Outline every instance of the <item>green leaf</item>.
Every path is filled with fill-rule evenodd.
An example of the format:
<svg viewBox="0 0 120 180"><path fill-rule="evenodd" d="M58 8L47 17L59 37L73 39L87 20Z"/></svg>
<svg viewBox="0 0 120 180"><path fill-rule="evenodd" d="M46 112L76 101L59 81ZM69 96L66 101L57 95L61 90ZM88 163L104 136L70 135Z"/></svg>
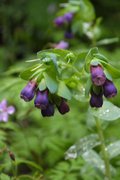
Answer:
<svg viewBox="0 0 120 180"><path fill-rule="evenodd" d="M105 169L105 167L104 162L101 158L95 151L90 149L91 150L87 150L82 156L86 162L90 164L94 167L98 169L103 173L104 173Z"/></svg>
<svg viewBox="0 0 120 180"><path fill-rule="evenodd" d="M85 95L88 96L90 92L90 90L92 85L91 76L89 77L88 78L85 89Z"/></svg>
<svg viewBox="0 0 120 180"><path fill-rule="evenodd" d="M58 93L57 91L58 96L60 96L66 99L70 100L72 96L72 95L69 89L63 81L60 81L59 84L58 89Z"/></svg>
<svg viewBox="0 0 120 180"><path fill-rule="evenodd" d="M110 144L106 147L109 154L109 158L111 159L119 155L120 155L120 140L117 141Z"/></svg>
<svg viewBox="0 0 120 180"><path fill-rule="evenodd" d="M35 65L34 65L28 68L22 72L20 73L20 77L25 80L29 80L31 76L32 78L33 74L37 71L36 70L42 66L42 64L37 64Z"/></svg>
<svg viewBox="0 0 120 180"><path fill-rule="evenodd" d="M43 59L46 57L48 57L52 59L52 58L56 56L57 60L59 58L57 57L65 58L66 55L70 53L70 51L62 49L51 49L47 50L40 51L37 53L37 57Z"/></svg>
<svg viewBox="0 0 120 180"><path fill-rule="evenodd" d="M95 53L94 56L96 58L102 60L106 62L108 62L108 60L105 56L100 53Z"/></svg>
<svg viewBox="0 0 120 180"><path fill-rule="evenodd" d="M39 84L39 90L41 91L45 90L47 86L46 85L45 79L42 79Z"/></svg>
<svg viewBox="0 0 120 180"><path fill-rule="evenodd" d="M108 63L104 62L105 61L100 61L101 63L107 70L111 75L112 77L118 79L116 78L120 78L120 71Z"/></svg>
<svg viewBox="0 0 120 180"><path fill-rule="evenodd" d="M104 39L97 42L97 45L106 45L114 43L119 42L119 38L117 37L114 38Z"/></svg>
<svg viewBox="0 0 120 180"><path fill-rule="evenodd" d="M70 147L65 154L65 159L77 158L78 156L82 155L89 150L99 145L100 145L99 138L97 134L92 134L90 135L89 135L80 139L78 142Z"/></svg>
<svg viewBox="0 0 120 180"><path fill-rule="evenodd" d="M112 121L117 120L120 116L120 108L119 108L110 102L108 101L104 101L103 105L102 107L98 109L92 108L90 108L90 113L93 113L91 114L98 118L108 121Z"/></svg>
<svg viewBox="0 0 120 180"><path fill-rule="evenodd" d="M89 72L90 68L90 63L93 58L94 58L94 54L97 54L98 53L98 49L99 48L95 47L91 49L90 49L87 55L86 54L85 63L85 68L86 72Z"/></svg>
<svg viewBox="0 0 120 180"><path fill-rule="evenodd" d="M41 166L37 165L35 162L27 160L19 159L17 159L16 163L18 164L16 165L22 164L26 164L30 167L35 168L37 170L43 171L42 170Z"/></svg>
<svg viewBox="0 0 120 180"><path fill-rule="evenodd" d="M49 73L45 73L43 74L45 79L46 85L49 90L51 93L55 93L57 91L58 87L58 83L55 78L53 73L52 75L49 71Z"/></svg>
<svg viewBox="0 0 120 180"><path fill-rule="evenodd" d="M10 177L7 175L3 173L1 174L0 175L0 180L10 180Z"/></svg>

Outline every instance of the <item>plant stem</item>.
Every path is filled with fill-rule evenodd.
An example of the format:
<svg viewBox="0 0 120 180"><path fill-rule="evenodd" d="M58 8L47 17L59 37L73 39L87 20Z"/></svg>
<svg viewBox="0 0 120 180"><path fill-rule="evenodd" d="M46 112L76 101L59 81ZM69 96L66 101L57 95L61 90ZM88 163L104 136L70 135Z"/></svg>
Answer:
<svg viewBox="0 0 120 180"><path fill-rule="evenodd" d="M98 134L100 139L101 145L101 149L104 161L105 165L105 180L111 180L111 174L110 169L109 158L107 150L105 145L105 141L103 131L101 126L101 122L97 117L96 120L96 125L98 130Z"/></svg>

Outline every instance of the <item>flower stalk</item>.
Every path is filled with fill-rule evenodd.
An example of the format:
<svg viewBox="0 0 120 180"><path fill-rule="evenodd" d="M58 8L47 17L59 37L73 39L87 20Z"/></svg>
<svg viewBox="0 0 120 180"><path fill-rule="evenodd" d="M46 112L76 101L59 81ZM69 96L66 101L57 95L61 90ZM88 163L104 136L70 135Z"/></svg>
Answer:
<svg viewBox="0 0 120 180"><path fill-rule="evenodd" d="M101 144L101 149L104 162L105 166L105 180L111 180L111 173L110 169L109 156L105 145L105 141L103 132L101 124L100 119L96 118L96 125L98 132L99 137Z"/></svg>

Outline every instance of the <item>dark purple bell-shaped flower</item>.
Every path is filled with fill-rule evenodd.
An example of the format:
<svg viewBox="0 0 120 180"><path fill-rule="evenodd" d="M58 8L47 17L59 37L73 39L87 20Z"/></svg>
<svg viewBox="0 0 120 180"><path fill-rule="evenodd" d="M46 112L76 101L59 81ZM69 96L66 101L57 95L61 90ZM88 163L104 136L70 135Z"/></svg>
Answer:
<svg viewBox="0 0 120 180"><path fill-rule="evenodd" d="M48 94L48 89L47 89L43 91L38 90L36 93L36 97L34 101L35 107L39 108L43 110L46 109L49 103Z"/></svg>
<svg viewBox="0 0 120 180"><path fill-rule="evenodd" d="M57 16L59 17L55 18L54 23L59 27L63 25L65 21L64 16Z"/></svg>
<svg viewBox="0 0 120 180"><path fill-rule="evenodd" d="M49 102L49 103L46 109L42 109L41 112L42 116L45 117L49 117L54 115L54 111L55 111L53 103Z"/></svg>
<svg viewBox="0 0 120 180"><path fill-rule="evenodd" d="M99 86L103 85L105 83L106 77L104 73L103 68L99 65L96 66L92 65L91 65L90 69L92 81L94 85Z"/></svg>
<svg viewBox="0 0 120 180"><path fill-rule="evenodd" d="M115 86L112 81L111 81L107 79L106 80L103 86L103 93L106 98L110 98L116 96L117 94L117 90Z"/></svg>
<svg viewBox="0 0 120 180"><path fill-rule="evenodd" d="M25 102L30 101L34 98L36 87L37 89L37 83L36 82L32 80L33 81L29 81L28 83L25 87L21 92L20 96L23 100L24 98L24 101L27 101Z"/></svg>
<svg viewBox="0 0 120 180"><path fill-rule="evenodd" d="M61 114L65 114L65 113L69 112L70 109L68 105L65 100L65 99L62 98L60 103L58 107L57 105L58 110Z"/></svg>
<svg viewBox="0 0 120 180"><path fill-rule="evenodd" d="M91 93L90 104L91 107L94 107L98 108L102 107L103 103L102 93L97 94L92 91Z"/></svg>
<svg viewBox="0 0 120 180"><path fill-rule="evenodd" d="M65 14L64 13L64 18L67 22L71 22L73 18L73 13L69 12Z"/></svg>

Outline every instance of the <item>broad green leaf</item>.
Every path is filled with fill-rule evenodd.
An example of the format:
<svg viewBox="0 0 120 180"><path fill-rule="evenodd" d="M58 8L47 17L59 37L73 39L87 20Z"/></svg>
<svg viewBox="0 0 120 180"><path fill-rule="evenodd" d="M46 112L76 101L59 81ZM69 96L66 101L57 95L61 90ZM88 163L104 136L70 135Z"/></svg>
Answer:
<svg viewBox="0 0 120 180"><path fill-rule="evenodd" d="M90 2L91 1L85 0L71 0L70 2L73 7L76 6L74 7L79 7L78 11L76 13L78 17L79 15L79 19L86 21L91 21L95 18L95 14L93 6ZM88 14L89 12L89 16Z"/></svg>
<svg viewBox="0 0 120 180"><path fill-rule="evenodd" d="M113 78L120 78L120 71L108 63L104 62L105 61L100 61L101 63L107 70L111 75Z"/></svg>
<svg viewBox="0 0 120 180"><path fill-rule="evenodd" d="M81 70L83 67L85 59L87 52L82 52L77 55L76 53L76 59L74 65L75 65L77 69Z"/></svg>
<svg viewBox="0 0 120 180"><path fill-rule="evenodd" d="M7 175L3 173L1 174L0 175L0 180L10 180L11 178Z"/></svg>
<svg viewBox="0 0 120 180"><path fill-rule="evenodd" d="M100 170L104 175L105 173L105 166L104 162L101 158L99 154L97 154L94 150L90 149L91 150L86 151L82 156L85 161L91 165L96 169ZM115 170L110 164L110 170L112 174L115 174Z"/></svg>
<svg viewBox="0 0 120 180"><path fill-rule="evenodd" d="M65 159L77 158L78 156L82 155L89 150L99 145L100 145L99 138L97 134L92 134L90 135L89 135L80 139L78 142L70 147L65 154Z"/></svg>
<svg viewBox="0 0 120 180"><path fill-rule="evenodd" d="M57 91L58 87L58 83L55 78L54 73L52 76L52 74L48 72L49 73L45 73L43 74L45 79L46 85L49 90L51 93L55 93Z"/></svg>
<svg viewBox="0 0 120 180"><path fill-rule="evenodd" d="M58 93L57 91L58 96L60 96L66 99L70 100L72 96L72 95L69 89L64 82L65 81L60 81L59 84L58 89Z"/></svg>
<svg viewBox="0 0 120 180"><path fill-rule="evenodd" d="M109 154L109 158L111 159L119 155L120 155L120 140L117 141L110 144L106 147Z"/></svg>
<svg viewBox="0 0 120 180"><path fill-rule="evenodd" d="M39 84L39 90L41 91L45 90L47 86L46 85L45 79L42 79Z"/></svg>
<svg viewBox="0 0 120 180"><path fill-rule="evenodd" d="M39 51L37 54L38 58L44 59L45 57L54 58L56 56L57 59L59 57L64 58L68 53L69 55L70 51L62 49L51 49L47 50Z"/></svg>
<svg viewBox="0 0 120 180"><path fill-rule="evenodd" d="M110 102L108 101L104 101L103 105L102 107L97 109L93 108L90 108L90 113L93 113L91 114L98 118L108 121L112 121L117 120L120 116L120 108L119 108Z"/></svg>
<svg viewBox="0 0 120 180"><path fill-rule="evenodd" d="M86 72L89 72L90 68L90 63L92 59L93 61L94 55L95 54L99 53L98 52L98 48L96 47L91 49L90 49L87 55L86 54L85 63L85 68Z"/></svg>
<svg viewBox="0 0 120 180"><path fill-rule="evenodd" d="M105 170L105 167L104 162L101 158L94 150L90 149L91 150L88 149L82 156L86 162L90 164L95 168L99 169L103 174Z"/></svg>

